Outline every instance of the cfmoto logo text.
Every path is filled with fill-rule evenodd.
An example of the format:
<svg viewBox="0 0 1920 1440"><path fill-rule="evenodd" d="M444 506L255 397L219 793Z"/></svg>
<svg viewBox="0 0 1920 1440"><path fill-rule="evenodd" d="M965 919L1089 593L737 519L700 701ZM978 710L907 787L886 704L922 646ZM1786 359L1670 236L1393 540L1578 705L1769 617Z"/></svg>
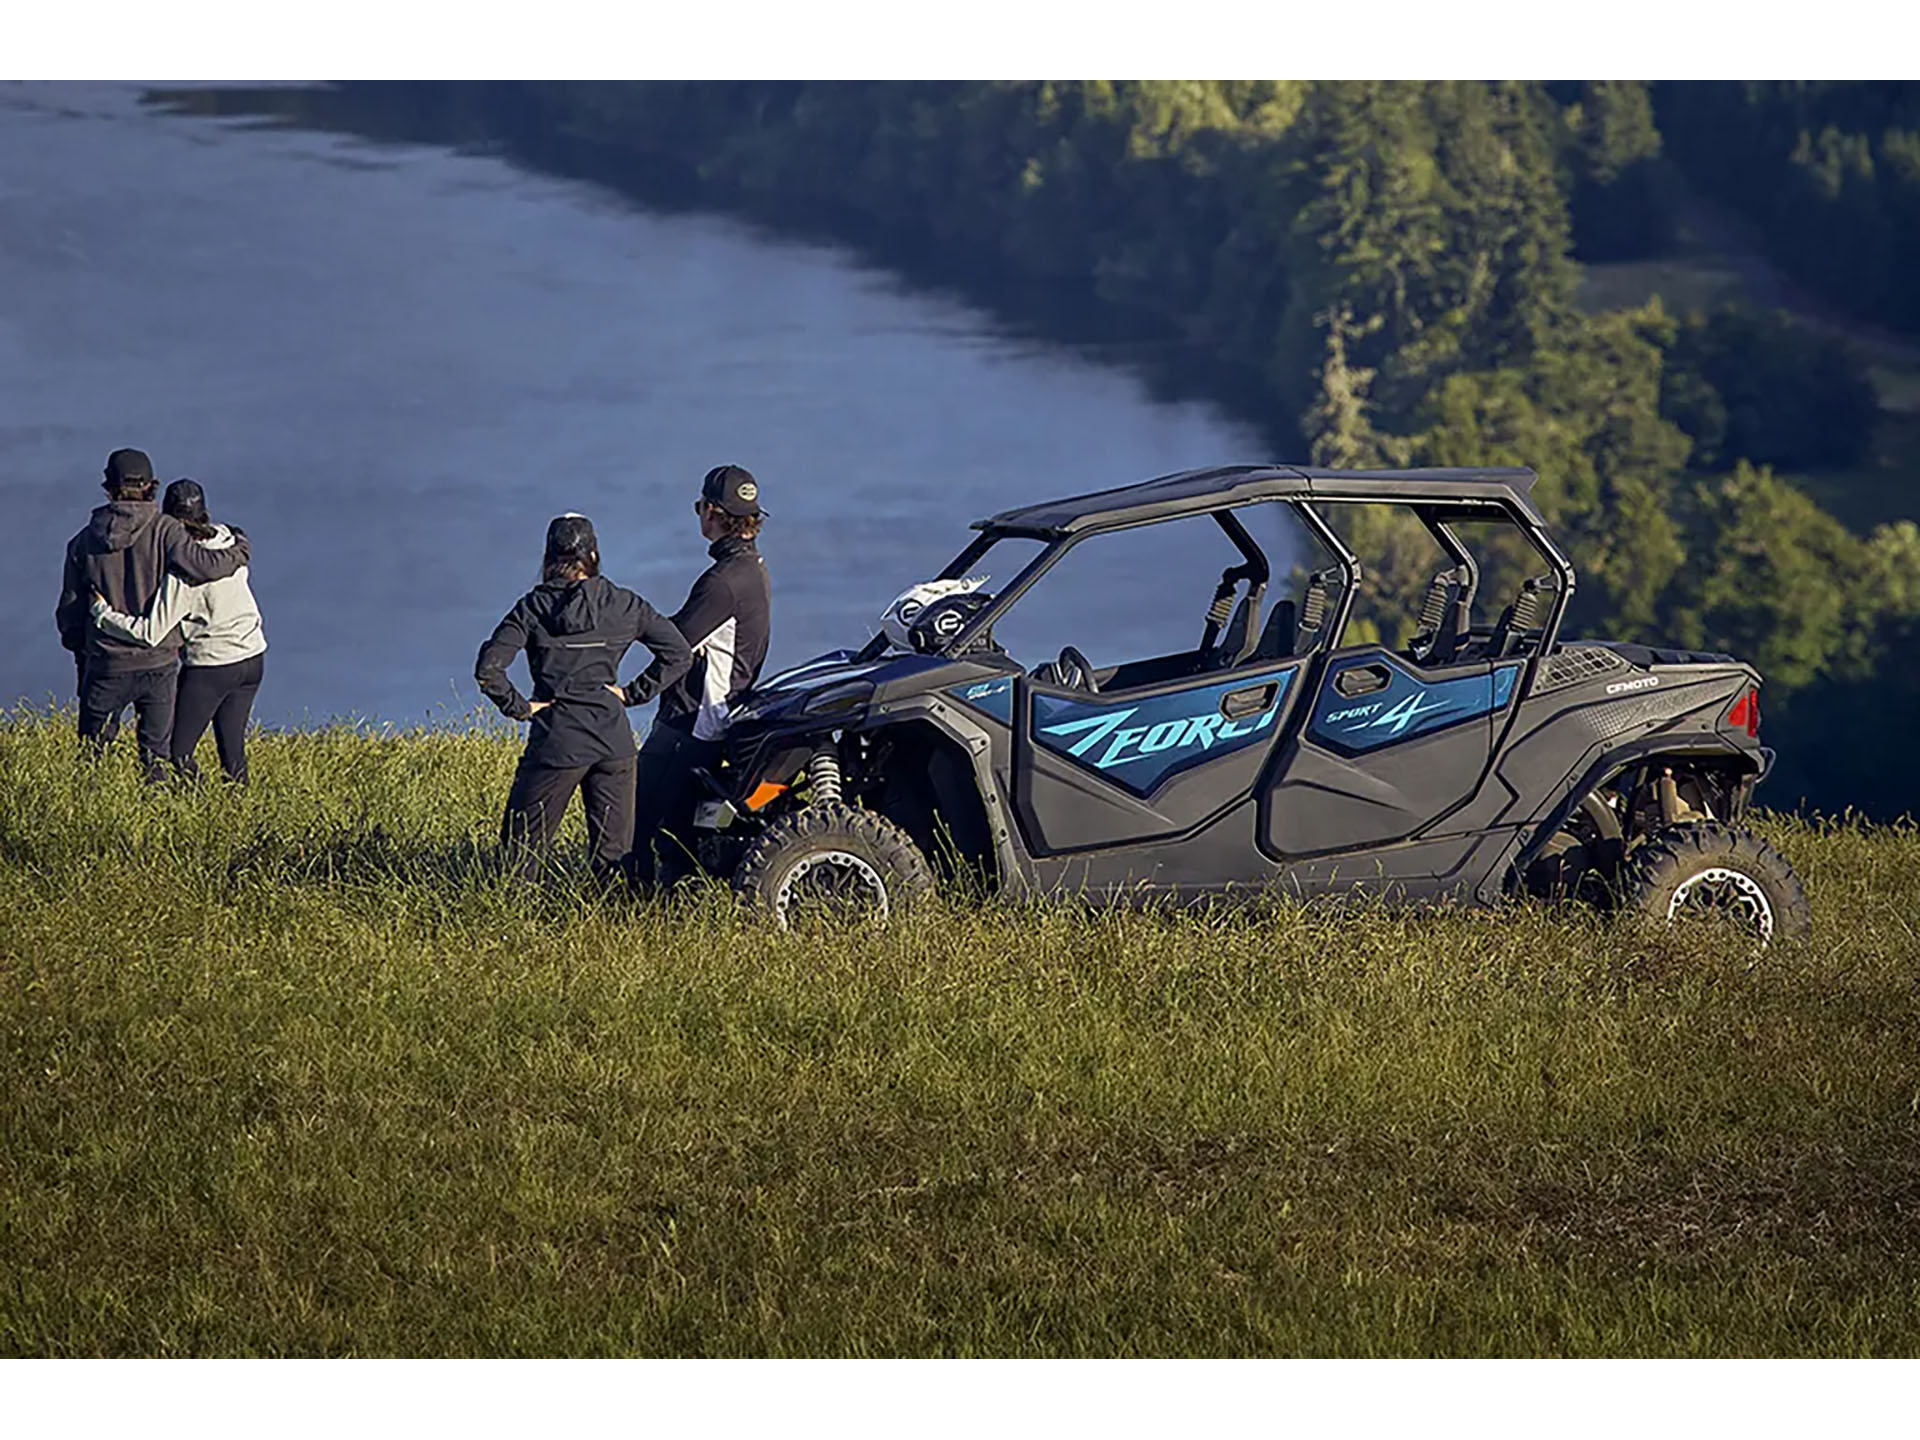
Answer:
<svg viewBox="0 0 1920 1440"><path fill-rule="evenodd" d="M1279 709L1276 703L1260 714L1230 721L1215 711L1142 726L1129 726L1125 723L1137 712L1131 708L1047 727L1041 733L1057 737L1080 736L1065 752L1076 759L1085 758L1105 741L1105 749L1090 763L1103 770L1164 752L1195 747L1210 749L1217 743L1251 736L1270 727Z"/></svg>
<svg viewBox="0 0 1920 1440"><path fill-rule="evenodd" d="M1606 693L1611 695L1641 690L1657 686L1659 682L1658 676L1648 676L1606 685Z"/></svg>

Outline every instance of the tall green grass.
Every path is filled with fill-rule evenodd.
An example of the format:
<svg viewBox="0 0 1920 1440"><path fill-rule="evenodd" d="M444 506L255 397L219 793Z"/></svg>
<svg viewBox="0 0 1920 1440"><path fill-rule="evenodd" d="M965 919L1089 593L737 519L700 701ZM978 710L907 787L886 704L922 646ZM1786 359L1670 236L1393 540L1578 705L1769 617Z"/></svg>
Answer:
<svg viewBox="0 0 1920 1440"><path fill-rule="evenodd" d="M81 763L63 716L0 721L0 1351L15 1354L1893 1354L1920 1349L1920 833L1767 820L1806 880L1816 908L1816 942L1754 958L1716 934L1650 933L1542 910L1423 914L1266 907L1251 913L1105 915L1066 906L933 908L881 934L768 934L716 892L663 908L601 902L568 881L533 890L498 875L490 846L515 754L499 735L324 732L259 737L252 789L144 790L126 753Z"/></svg>

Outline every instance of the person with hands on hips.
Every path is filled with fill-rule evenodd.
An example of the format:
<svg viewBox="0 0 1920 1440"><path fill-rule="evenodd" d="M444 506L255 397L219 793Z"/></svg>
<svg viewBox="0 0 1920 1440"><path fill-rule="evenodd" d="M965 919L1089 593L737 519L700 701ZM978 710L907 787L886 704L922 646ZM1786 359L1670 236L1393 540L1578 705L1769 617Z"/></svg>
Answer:
<svg viewBox="0 0 1920 1440"><path fill-rule="evenodd" d="M548 525L541 582L518 601L479 651L474 674L480 689L510 720L531 722L527 743L515 774L502 823L502 845L530 879L538 875L575 789L583 794L592 872L602 883L617 880L633 840L636 746L624 709L647 703L687 672L693 655L680 631L641 597L601 576L596 534L586 517L568 513ZM645 675L623 687L617 678L621 660L637 640L656 657ZM507 666L524 649L533 682L532 697L523 696L507 676Z"/></svg>

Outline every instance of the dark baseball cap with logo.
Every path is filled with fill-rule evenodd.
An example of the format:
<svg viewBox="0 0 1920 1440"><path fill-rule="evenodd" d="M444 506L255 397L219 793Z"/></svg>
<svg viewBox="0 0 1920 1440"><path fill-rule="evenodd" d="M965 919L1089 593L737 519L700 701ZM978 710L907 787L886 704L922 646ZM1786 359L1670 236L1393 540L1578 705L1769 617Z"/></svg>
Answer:
<svg viewBox="0 0 1920 1440"><path fill-rule="evenodd" d="M152 482L155 477L150 458L141 450L129 448L121 448L113 451L107 458L104 473L106 481L113 485L131 485Z"/></svg>
<svg viewBox="0 0 1920 1440"><path fill-rule="evenodd" d="M752 473L741 466L728 464L715 467L704 476L702 499L737 517L757 517L768 514L758 504L759 487Z"/></svg>

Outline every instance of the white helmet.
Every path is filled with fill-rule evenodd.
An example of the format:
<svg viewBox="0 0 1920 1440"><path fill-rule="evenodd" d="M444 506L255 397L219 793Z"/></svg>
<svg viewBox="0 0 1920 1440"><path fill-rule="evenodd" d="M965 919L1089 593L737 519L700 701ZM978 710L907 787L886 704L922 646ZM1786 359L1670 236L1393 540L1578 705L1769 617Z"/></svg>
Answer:
<svg viewBox="0 0 1920 1440"><path fill-rule="evenodd" d="M881 617L881 628L892 643L901 649L911 651L922 648L915 643L911 632L928 607L941 600L956 596L970 594L980 589L990 577L981 575L962 579L947 579L920 583L904 591L887 606Z"/></svg>

